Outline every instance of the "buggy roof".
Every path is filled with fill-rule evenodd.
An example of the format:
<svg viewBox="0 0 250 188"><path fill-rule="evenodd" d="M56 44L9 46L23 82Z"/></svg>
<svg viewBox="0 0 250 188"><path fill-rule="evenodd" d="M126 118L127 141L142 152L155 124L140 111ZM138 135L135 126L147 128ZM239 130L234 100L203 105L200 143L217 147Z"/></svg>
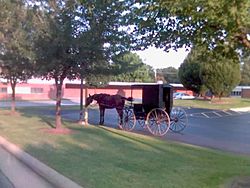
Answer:
<svg viewBox="0 0 250 188"><path fill-rule="evenodd" d="M164 84L150 83L144 83L140 84L132 84L131 87L134 88L140 88L153 86L152 87L158 86L162 86L163 88L168 87L173 87L169 84Z"/></svg>

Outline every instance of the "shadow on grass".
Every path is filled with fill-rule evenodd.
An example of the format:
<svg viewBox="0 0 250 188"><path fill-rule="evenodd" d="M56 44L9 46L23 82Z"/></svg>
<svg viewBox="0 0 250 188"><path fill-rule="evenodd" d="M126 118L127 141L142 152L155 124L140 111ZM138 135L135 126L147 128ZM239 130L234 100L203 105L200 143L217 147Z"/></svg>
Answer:
<svg viewBox="0 0 250 188"><path fill-rule="evenodd" d="M54 106L43 106L39 107L35 106L36 107L20 107L17 109L20 114L25 117L33 117L35 116L41 118L41 121L47 123L51 128L55 128L55 114L56 114ZM69 116L68 115L68 114L72 114L80 112L73 107L65 107L61 112L62 124L64 124L64 121L73 123L76 122L77 118L74 119L74 116L73 118Z"/></svg>
<svg viewBox="0 0 250 188"><path fill-rule="evenodd" d="M97 127L101 129L108 134L110 133L118 136L124 139L126 139L134 143L139 143L144 145L148 147L151 147L158 150L162 152L166 152L165 148L159 147L157 146L148 142L145 142L139 138L134 135L136 134L141 135L141 134L153 137L149 132L142 130L134 132L132 137L128 134L130 133L126 131L124 135L122 131L114 129L112 131L112 128L116 128L117 127L116 123L103 126L98 126L99 118L99 110L95 108L90 108L89 110L88 108L89 114L89 124L94 125L94 127ZM24 116L28 117L33 115L37 115L41 118L40 121L44 123L45 122L49 127L54 128L55 128L55 122L53 122L54 118L55 110L49 109L43 108L45 107L42 107L31 110L33 109L26 109L22 110ZM72 113L76 114L80 111L76 110L69 109L65 109L63 110L62 111L62 117L63 119L62 124L66 127L74 131L83 131L86 129L83 129L81 125L77 124L78 120L73 118ZM66 126L70 123L74 123L72 126L68 127ZM162 138L156 138L160 140Z"/></svg>
<svg viewBox="0 0 250 188"><path fill-rule="evenodd" d="M142 141L144 140L139 138L141 137L136 137L135 134L136 134L140 135L137 133L131 133L135 136L131 136L129 132L126 132L125 135L122 131L120 132L115 131L117 130L112 130L112 129L101 126L100 127L101 129L113 134L127 139L128 140L129 140L135 143L139 143L145 145L154 149L156 149L162 152L166 152L169 151L162 148L163 147L159 147L155 144L151 144L153 143ZM160 139L160 137L156 137L153 139ZM143 135L145 135L144 133Z"/></svg>
<svg viewBox="0 0 250 188"><path fill-rule="evenodd" d="M249 169L250 161L242 162L242 158L240 165L236 158L207 150L200 150L195 148L166 143L160 140L103 127L90 126L85 128L69 124L68 128L74 130L75 134L59 136L55 135L52 141L44 137L40 144L26 145L25 150L57 171L68 177L82 186L99 188L120 187L120 188L131 187L145 188L152 187L163 187L168 184L171 187L186 187L187 183L191 187L209 187L207 182L211 183L210 187L218 187L218 182L221 183L222 179L218 174L224 174L223 178L224 180L236 174L241 172L243 168L250 173ZM176 178L181 174L181 178ZM230 171L228 164L230 162ZM210 181L212 176L213 182ZM202 174L202 177L198 174Z"/></svg>
<svg viewBox="0 0 250 188"><path fill-rule="evenodd" d="M49 127L54 128L55 128L55 124L53 122L52 124L52 119L51 118L47 118L43 116L42 118L41 116L41 121L46 123Z"/></svg>
<svg viewBox="0 0 250 188"><path fill-rule="evenodd" d="M9 127L3 123L3 128L10 130L5 132L13 136L16 141L24 142L23 148L32 155L64 175L83 186L101 188L117 187L121 188L134 187L140 188L157 187L165 187L166 184L170 187L198 187L209 187L207 182L212 187L218 187L218 183L228 177L232 177L238 174L250 174L250 161L244 158L228 156L221 153L212 151L208 149L201 150L196 148L175 144L176 143L162 141L158 138L143 136L131 133L103 127L92 126L84 127L77 124L73 124L68 121L63 121L64 126L74 131L74 134L66 135L55 135L47 134L41 131L42 126L53 126L54 110L50 111L51 116L44 116L49 110L45 108L37 116L40 117L34 120L34 125L29 125L30 118L24 126L31 126L23 131L18 131L13 134L13 128L18 128L23 130L23 126ZM34 115L35 109L27 111L23 111L23 116L30 117ZM44 122L41 124L37 121ZM67 113L62 114L67 116Z"/></svg>
<svg viewBox="0 0 250 188"><path fill-rule="evenodd" d="M165 152L161 147L160 155L158 149L154 145L133 136L126 135L102 127L98 128L94 126L90 126L86 128L70 126L68 128L74 130L75 134L63 136L58 136L58 139L55 144L49 142L33 145L31 144L25 147L26 151L47 164L54 169L83 186L90 187L103 187L125 187L137 185L135 187L151 187L146 184L152 184L156 179L152 178L146 181L147 177L147 172L151 172L153 176L162 180L158 185L154 184L157 188L162 184L167 184L164 174L168 172L165 168L165 172L155 176L158 172L157 168L171 160L173 155L177 158L178 155L166 150ZM176 167L183 165L181 163L176 165ZM152 159L154 164L150 164Z"/></svg>

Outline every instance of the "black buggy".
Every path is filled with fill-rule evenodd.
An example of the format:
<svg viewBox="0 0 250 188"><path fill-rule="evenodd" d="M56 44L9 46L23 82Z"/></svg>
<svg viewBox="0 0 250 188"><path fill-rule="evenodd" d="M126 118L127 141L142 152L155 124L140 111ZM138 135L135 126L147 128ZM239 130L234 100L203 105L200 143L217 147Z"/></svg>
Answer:
<svg viewBox="0 0 250 188"><path fill-rule="evenodd" d="M132 131L135 127L137 122L142 128L146 127L152 134L158 136L162 136L166 134L169 129L174 132L181 132L186 127L187 123L187 117L185 111L181 108L173 108L173 90L171 86L166 84L152 84L148 85L131 85L131 96L133 99L133 90L142 88L142 98L141 102L136 102L136 100L127 104L124 108L123 112L122 129L128 131Z"/></svg>

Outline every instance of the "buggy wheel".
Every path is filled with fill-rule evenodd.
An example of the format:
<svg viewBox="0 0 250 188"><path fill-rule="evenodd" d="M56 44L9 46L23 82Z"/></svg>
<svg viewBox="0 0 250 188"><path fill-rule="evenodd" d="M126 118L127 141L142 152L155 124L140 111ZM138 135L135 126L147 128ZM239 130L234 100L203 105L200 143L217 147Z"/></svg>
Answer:
<svg viewBox="0 0 250 188"><path fill-rule="evenodd" d="M136 124L136 118L132 109L130 108L124 108L123 113L122 128L123 130L128 131L132 131L134 128Z"/></svg>
<svg viewBox="0 0 250 188"><path fill-rule="evenodd" d="M177 107L173 108L172 109L170 115L170 121L171 119L170 126L170 130L174 132L180 132L185 129L185 128L187 124L187 116L185 110L181 108L175 108Z"/></svg>
<svg viewBox="0 0 250 188"><path fill-rule="evenodd" d="M168 115L165 110L158 108L154 108L156 109L152 109L148 114L146 120L146 125L149 131L154 135L158 136L162 136L166 134L169 129L170 125L170 119Z"/></svg>

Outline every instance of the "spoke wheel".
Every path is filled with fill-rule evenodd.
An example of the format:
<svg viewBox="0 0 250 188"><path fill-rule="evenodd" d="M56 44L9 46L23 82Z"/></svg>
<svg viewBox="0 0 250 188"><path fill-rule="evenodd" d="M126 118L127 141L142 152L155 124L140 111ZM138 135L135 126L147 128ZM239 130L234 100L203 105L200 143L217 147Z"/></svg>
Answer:
<svg viewBox="0 0 250 188"><path fill-rule="evenodd" d="M124 108L123 113L122 129L126 131L132 131L134 128L136 124L136 118L132 109L130 108Z"/></svg>
<svg viewBox="0 0 250 188"><path fill-rule="evenodd" d="M165 110L158 108L154 108L156 109L152 109L148 114L146 120L146 125L148 129L153 135L158 136L162 136L166 134L169 129L170 125L170 119L168 115Z"/></svg>
<svg viewBox="0 0 250 188"><path fill-rule="evenodd" d="M137 119L137 121L140 127L142 128L146 128L145 125L145 119Z"/></svg>
<svg viewBox="0 0 250 188"><path fill-rule="evenodd" d="M186 128L187 122L187 116L185 110L181 108L175 108L177 107L173 108L172 109L170 115L171 122L170 125L170 130L177 133L180 132Z"/></svg>

